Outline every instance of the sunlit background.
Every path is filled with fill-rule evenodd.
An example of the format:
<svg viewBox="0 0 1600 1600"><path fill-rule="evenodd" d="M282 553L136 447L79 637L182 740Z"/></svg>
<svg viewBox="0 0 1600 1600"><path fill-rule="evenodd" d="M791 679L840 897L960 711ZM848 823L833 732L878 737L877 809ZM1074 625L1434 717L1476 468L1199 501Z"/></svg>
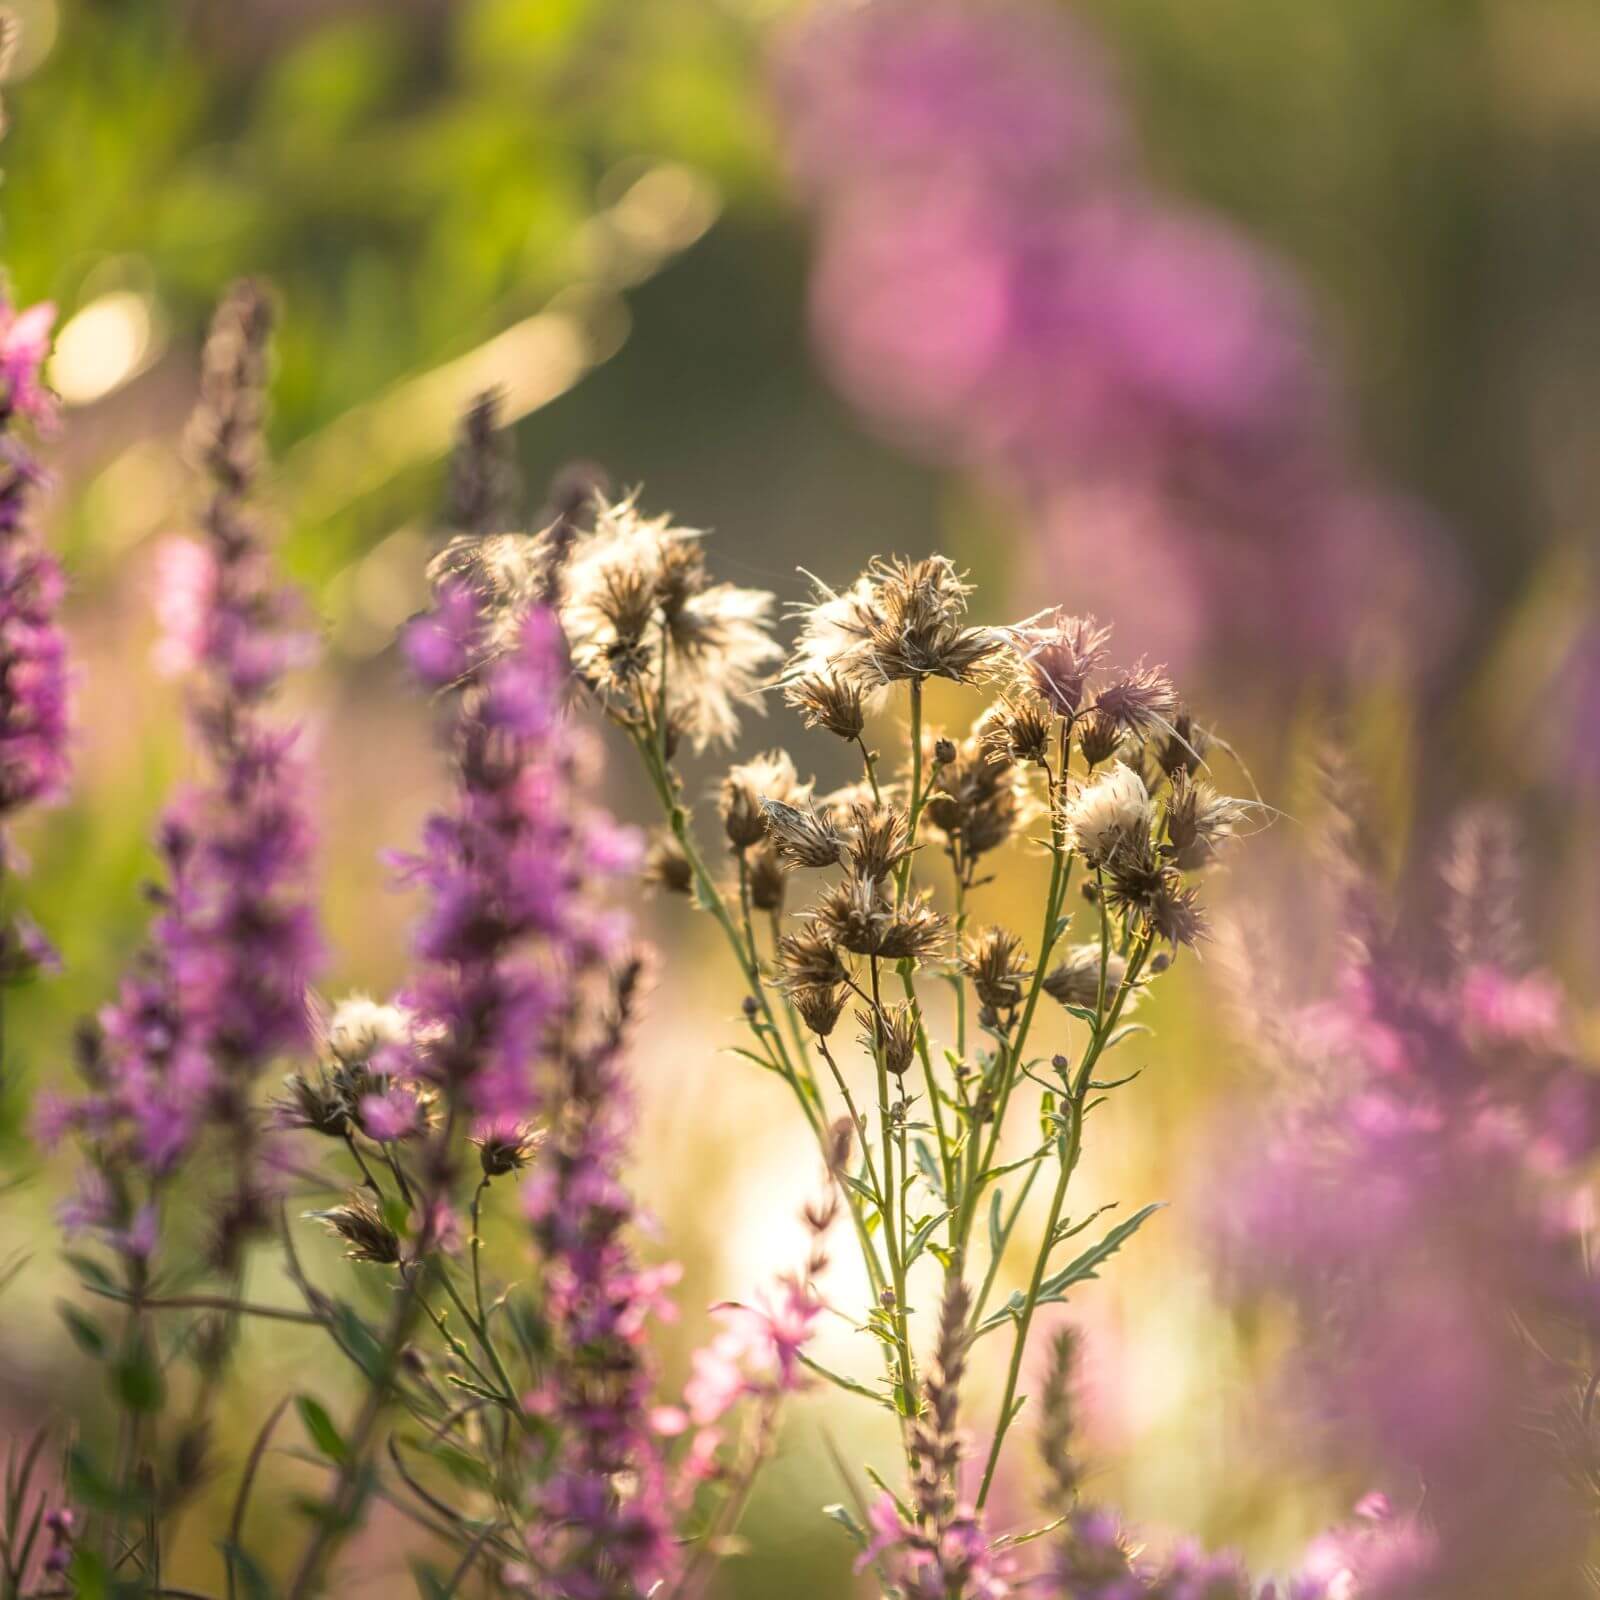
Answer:
<svg viewBox="0 0 1600 1600"><path fill-rule="evenodd" d="M261 273L281 298L271 492L286 562L322 618L326 657L301 691L316 739L332 993L389 989L403 974L409 913L378 855L410 841L441 780L428 715L396 661L394 628L420 606L450 436L470 396L499 388L531 509L561 466L583 458L710 535L718 574L799 598L799 566L846 581L874 550L945 550L973 573L989 621L1065 602L1120 620L1129 648L1166 660L1284 817L1213 893L1276 892L1300 829L1302 757L1337 725L1364 756L1398 858L1465 791L1509 801L1526 821L1544 954L1583 990L1600 926L1597 459L1589 440L1600 389L1600 10L1588 0L1100 0L963 10L1000 35L1063 16L1073 29L1038 54L1026 127L931 87L928 122L882 120L847 20L768 0L14 0L24 26L6 85L2 256L18 301L58 304L52 532L69 563L81 719L75 800L29 827L25 898L63 948L65 974L22 995L8 1023L3 1239L32 1258L0 1302L0 1432L74 1412L80 1366L51 1311L62 1289L44 1172L25 1137L27 1094L66 1075L72 1020L102 1003L142 928L151 820L182 765L174 688L151 667L153 553L195 504L179 449L205 317L231 277ZM1221 958L1183 964L1152 1011L1142 1079L1105 1114L1085 1167L1092 1198L1175 1202L1073 1306L1085 1334L1095 1486L1156 1535L1179 1528L1280 1563L1361 1489L1316 1472L1271 1398L1284 1329L1231 1309L1194 1238L1195 1219L1248 1154L1227 1136L1259 1077L1231 1027ZM816 1163L781 1088L732 1055L734 999L701 921L660 903L643 915L668 954L633 1061L641 1098L636 1181L658 1223L647 1251L684 1262L683 1319L664 1336L671 1382L708 1326L702 1308L794 1264ZM776 1599L850 1593L850 1547L817 1508L841 1497L828 1446L892 1467L893 1438L831 1392L797 1404L718 1593ZM995 242L1014 235L1058 273L1081 221L1155 376L1113 394L1052 302L979 348ZM1304 406L1317 492L1284 491L1231 417L1224 449L1206 431L1239 391L1222 355L1253 337L1254 295L1285 304L1259 409ZM323 1356L309 1336L251 1333L225 1416L225 1451L237 1461L270 1403ZM984 896L1030 927L1041 888L1021 852ZM365 1536L367 1592L384 1593L405 1561L386 1525ZM228 1511L224 1484L182 1531L202 1567ZM847 776L835 749L772 718L828 785ZM825 1334L824 1360L863 1373L873 1356L839 1323ZM643 819L648 800L616 751L611 803ZM1191 383L1192 408L1145 429L1138 409ZM1020 188L1013 158L1032 136L1061 142ZM842 1240L829 1290L844 1304L862 1292ZM987 365L1001 366L1024 414L997 415ZM971 1414L992 1415L1000 1375L980 1362ZM1035 1511L1025 1469L1004 1486L1007 1517ZM521 1247L510 1215L492 1233L507 1273ZM933 713L963 727L973 708L953 690ZM1115 188L1110 224L1077 189Z"/></svg>

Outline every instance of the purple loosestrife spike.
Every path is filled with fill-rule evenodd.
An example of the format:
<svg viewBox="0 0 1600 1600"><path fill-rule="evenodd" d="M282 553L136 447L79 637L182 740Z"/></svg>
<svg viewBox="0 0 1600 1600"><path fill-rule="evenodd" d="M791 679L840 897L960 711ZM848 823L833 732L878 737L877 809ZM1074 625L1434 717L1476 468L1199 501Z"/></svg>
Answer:
<svg viewBox="0 0 1600 1600"><path fill-rule="evenodd" d="M60 799L68 778L69 686L65 640L56 619L65 586L57 561L37 542L31 504L44 476L17 424L23 421L45 428L54 420L53 401L38 375L47 352L54 307L42 305L20 312L0 303L0 824L8 824L25 807Z"/></svg>
<svg viewBox="0 0 1600 1600"><path fill-rule="evenodd" d="M1447 544L1419 510L1376 484L1350 448L1328 354L1291 274L1222 219L1156 191L1130 156L1120 98L1095 41L1051 5L1020 0L976 7L959 0L823 0L780 33L774 72L778 118L796 180L816 220L811 315L822 362L845 396L895 437L940 463L980 469L1023 495L1029 522L1074 594L1115 609L1137 638L1180 657L1234 641L1272 652L1283 676L1353 657L1376 614L1370 574L1384 572L1381 618L1405 660L1425 660L1449 637L1460 581ZM1433 622L1419 625L1419 597L1434 596Z"/></svg>
<svg viewBox="0 0 1600 1600"><path fill-rule="evenodd" d="M211 486L202 519L204 543L188 546L180 565L187 586L181 595L167 594L168 618L182 617L179 636L168 636L166 657L191 671L190 723L194 739L207 759L210 777L169 804L157 841L166 881L152 893L157 909L147 945L102 1018L90 1094L67 1113L99 1158L154 1180L175 1170L208 1125L225 1132L232 1145L233 1190L217 1207L216 1257L230 1264L247 1238L266 1224L269 1188L254 1100L259 1079L276 1058L310 1044L306 983L321 953L310 884L313 841L295 729L272 720L266 710L286 670L306 657L309 646L295 595L278 583L249 496L260 462L271 311L262 290L246 282L232 289L217 312L207 344L191 443Z"/></svg>
<svg viewBox="0 0 1600 1600"><path fill-rule="evenodd" d="M1302 1081L1320 1086L1262 1139L1224 1227L1241 1285L1286 1293L1303 1314L1297 1392L1346 1456L1385 1469L1397 1491L1421 1495L1426 1541L1411 1541L1381 1579L1364 1576L1360 1594L1395 1600L1440 1594L1474 1600L1514 1593L1542 1600L1577 1592L1592 1507L1579 1492L1585 1443L1568 1425L1600 1317L1584 1239L1585 1170L1600 1150L1600 1083L1571 1045L1560 991L1549 978L1508 961L1494 961L1460 929L1511 925L1505 876L1476 825L1461 830L1445 865L1455 897L1442 932L1396 927L1380 886L1351 861L1344 889L1347 955L1333 998L1301 1008L1278 1033Z"/></svg>

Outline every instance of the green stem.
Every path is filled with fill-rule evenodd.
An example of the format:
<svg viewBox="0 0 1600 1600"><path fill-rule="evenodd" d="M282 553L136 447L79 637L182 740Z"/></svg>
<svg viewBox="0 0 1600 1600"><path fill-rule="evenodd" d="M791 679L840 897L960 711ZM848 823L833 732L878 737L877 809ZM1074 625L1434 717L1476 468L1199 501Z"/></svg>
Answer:
<svg viewBox="0 0 1600 1600"><path fill-rule="evenodd" d="M1070 1181L1081 1152L1084 1105L1091 1074L1119 1018L1151 946L1151 937L1147 933L1136 947L1109 1013L1102 1014L1075 1075L1067 1101L1070 1123L1042 1245L1036 1258L1023 1305L1017 1313L1017 1325L1004 1393L976 1505L981 1511L992 1483L1003 1441L1013 1416L1013 1405L1030 1326L1059 1224Z"/></svg>

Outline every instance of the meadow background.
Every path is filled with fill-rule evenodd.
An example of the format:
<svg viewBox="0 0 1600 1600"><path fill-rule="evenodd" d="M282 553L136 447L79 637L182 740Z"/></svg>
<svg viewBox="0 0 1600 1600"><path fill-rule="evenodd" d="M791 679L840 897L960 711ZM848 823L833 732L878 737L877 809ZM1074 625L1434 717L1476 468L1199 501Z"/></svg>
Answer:
<svg viewBox="0 0 1600 1600"><path fill-rule="evenodd" d="M49 517L72 578L69 620L80 666L78 778L71 804L27 825L31 876L7 890L36 909L62 947L65 973L8 1001L8 1077L0 1107L0 1240L29 1259L0 1300L0 1434L73 1409L85 1371L51 1309L65 1283L49 1216L52 1174L26 1132L30 1094L66 1077L72 1020L103 1003L142 926L152 818L181 765L175 690L151 669L153 555L163 535L187 529L195 492L177 450L205 320L221 287L244 271L268 277L281 297L272 490L288 569L311 593L328 649L301 692L314 717L333 993L390 987L403 972L410 904L388 890L379 849L408 844L441 783L428 717L396 659L393 629L421 606L446 450L461 402L486 383L502 387L530 504L567 462L586 458L712 537L719 575L800 598L799 564L842 582L875 550L946 551L979 580L988 622L1092 596L1160 658L1163 620L1142 571L1119 572L1116 523L1048 516L978 464L962 471L830 383L829 326L811 289L818 228L784 154L772 55L794 9L775 0L10 0L24 27L7 84L0 246L19 303L54 300L62 328L52 377L65 402ZM1352 456L1423 509L1429 532L1397 615L1383 549L1363 550L1342 594L1355 619L1338 652L1312 657L1260 625L1274 589L1224 588L1184 636L1180 684L1287 816L1234 867L1222 897L1278 894L1303 866L1304 755L1337 725L1363 756L1397 864L1452 800L1482 794L1511 805L1525 826L1541 951L1585 997L1600 923L1600 612L1600 469L1589 439L1600 393L1600 12L1586 0L1079 0L1070 13L1104 48L1148 183L1240 227L1300 285ZM1163 986L1142 1081L1109 1112L1086 1173L1092 1193L1178 1202L1074 1308L1090 1335L1090 1437L1097 1485L1138 1524L1193 1530L1270 1565L1339 1513L1361 1485L1325 1481L1272 1400L1285 1329L1229 1306L1193 1230L1248 1149L1228 1137L1264 1081L1239 1042L1220 952ZM648 1249L686 1265L669 1379L706 1331L702 1308L789 1264L814 1163L774 1086L715 1045L733 1034L709 974L713 930L674 902L640 913L668 958L633 1060L641 1104L637 1184L659 1227ZM850 1550L814 1508L836 1497L822 1436L892 1455L853 1412L818 1394L796 1407L745 1527L755 1554L727 1564L723 1596L846 1594ZM252 1330L232 1386L223 1450L241 1455L267 1407L324 1354L309 1336ZM1242 571L1293 560L1304 531L1288 509L1241 554ZM378 1594L404 1561L379 1523L356 1561ZM1038 896L1020 860L987 894L1020 907ZM619 758L608 798L624 816L648 815ZM512 1216L491 1235L508 1273L521 1246ZM197 1514L183 1536L198 1551L219 1533ZM825 1360L870 1361L830 1331ZM972 1392L992 1407L998 1374L980 1369ZM846 776L819 738L818 778ZM955 691L934 712L962 720Z"/></svg>

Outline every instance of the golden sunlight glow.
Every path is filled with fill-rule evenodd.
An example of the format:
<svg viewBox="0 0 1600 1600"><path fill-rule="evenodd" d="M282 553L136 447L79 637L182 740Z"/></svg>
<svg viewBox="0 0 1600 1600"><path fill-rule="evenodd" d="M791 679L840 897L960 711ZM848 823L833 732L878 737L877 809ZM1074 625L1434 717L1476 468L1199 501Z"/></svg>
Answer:
<svg viewBox="0 0 1600 1600"><path fill-rule="evenodd" d="M84 406L105 397L137 374L151 349L153 326L149 301L131 290L116 290L91 301L61 328L50 367L50 382L67 405Z"/></svg>

